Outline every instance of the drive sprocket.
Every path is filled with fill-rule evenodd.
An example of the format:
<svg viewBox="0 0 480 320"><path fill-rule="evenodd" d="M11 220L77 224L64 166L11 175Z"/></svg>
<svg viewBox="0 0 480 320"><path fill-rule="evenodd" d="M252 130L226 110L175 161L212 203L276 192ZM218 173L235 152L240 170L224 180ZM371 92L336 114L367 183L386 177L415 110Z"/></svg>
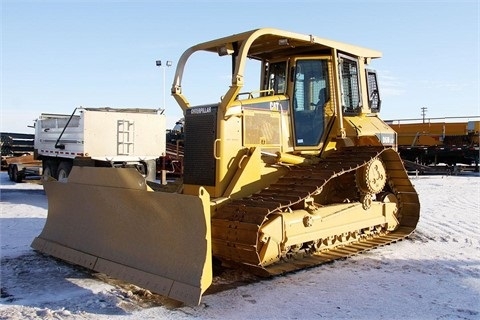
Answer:
<svg viewBox="0 0 480 320"><path fill-rule="evenodd" d="M369 161L366 165L361 167L357 169L356 176L356 183L358 188L362 193L367 194L376 194L382 191L386 183L387 179L386 171L384 163L378 157Z"/></svg>

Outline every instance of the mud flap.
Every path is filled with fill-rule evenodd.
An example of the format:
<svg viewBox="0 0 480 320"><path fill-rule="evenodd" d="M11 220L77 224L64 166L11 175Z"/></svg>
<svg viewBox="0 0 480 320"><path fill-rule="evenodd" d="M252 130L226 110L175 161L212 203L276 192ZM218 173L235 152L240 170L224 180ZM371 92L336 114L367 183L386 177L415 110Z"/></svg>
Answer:
<svg viewBox="0 0 480 320"><path fill-rule="evenodd" d="M209 194L202 187L197 196L150 191L143 177L134 169L73 167L67 182L45 181L44 186L48 201L48 216L43 231L32 243L32 247L36 250L131 283L190 305L198 305L202 295L212 282L211 230Z"/></svg>

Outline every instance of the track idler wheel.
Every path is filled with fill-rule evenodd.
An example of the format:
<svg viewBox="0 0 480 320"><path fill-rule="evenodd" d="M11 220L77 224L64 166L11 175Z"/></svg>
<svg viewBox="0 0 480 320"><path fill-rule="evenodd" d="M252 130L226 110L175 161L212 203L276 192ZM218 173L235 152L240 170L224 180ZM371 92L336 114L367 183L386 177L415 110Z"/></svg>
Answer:
<svg viewBox="0 0 480 320"><path fill-rule="evenodd" d="M365 210L367 210L371 207L372 201L372 194L368 193L364 193L363 195L362 193L360 200L362 204L362 208Z"/></svg>

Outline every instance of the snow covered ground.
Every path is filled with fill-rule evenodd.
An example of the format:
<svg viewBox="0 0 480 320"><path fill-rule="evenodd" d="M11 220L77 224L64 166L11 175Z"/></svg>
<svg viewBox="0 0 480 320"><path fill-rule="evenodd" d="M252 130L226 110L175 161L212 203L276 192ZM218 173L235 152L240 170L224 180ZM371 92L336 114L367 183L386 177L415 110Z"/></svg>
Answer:
<svg viewBox="0 0 480 320"><path fill-rule="evenodd" d="M1 286L0 319L146 319L150 318L183 319L319 319L480 319L480 175L411 177L421 200L421 216L416 232L406 240L346 259L268 280L247 284L204 296L200 305L196 307L185 306L155 295L150 295L138 288L108 284L85 270L37 253L30 248L30 243L42 230L47 214L47 201L41 185L34 183L15 184L9 181L5 172L0 173L1 194L0 230L1 234Z"/></svg>

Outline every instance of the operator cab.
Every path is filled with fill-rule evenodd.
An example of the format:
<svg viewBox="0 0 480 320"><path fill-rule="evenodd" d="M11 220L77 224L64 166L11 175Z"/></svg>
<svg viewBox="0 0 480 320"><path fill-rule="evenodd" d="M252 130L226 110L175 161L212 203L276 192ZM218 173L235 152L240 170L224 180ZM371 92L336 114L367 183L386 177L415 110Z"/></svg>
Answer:
<svg viewBox="0 0 480 320"><path fill-rule="evenodd" d="M321 147L324 135L331 126L335 112L335 93L332 58L331 56L301 56L292 57L286 61L264 62L265 73L262 91L290 97L290 110L293 140L294 147L297 151ZM361 92L358 59L339 53L337 59L339 66L339 87L342 105L341 109L344 116L355 116L362 112L363 101ZM367 89L369 98L368 105L370 112L375 113L379 112L380 106L380 99L378 89L376 72L374 70L366 69Z"/></svg>

